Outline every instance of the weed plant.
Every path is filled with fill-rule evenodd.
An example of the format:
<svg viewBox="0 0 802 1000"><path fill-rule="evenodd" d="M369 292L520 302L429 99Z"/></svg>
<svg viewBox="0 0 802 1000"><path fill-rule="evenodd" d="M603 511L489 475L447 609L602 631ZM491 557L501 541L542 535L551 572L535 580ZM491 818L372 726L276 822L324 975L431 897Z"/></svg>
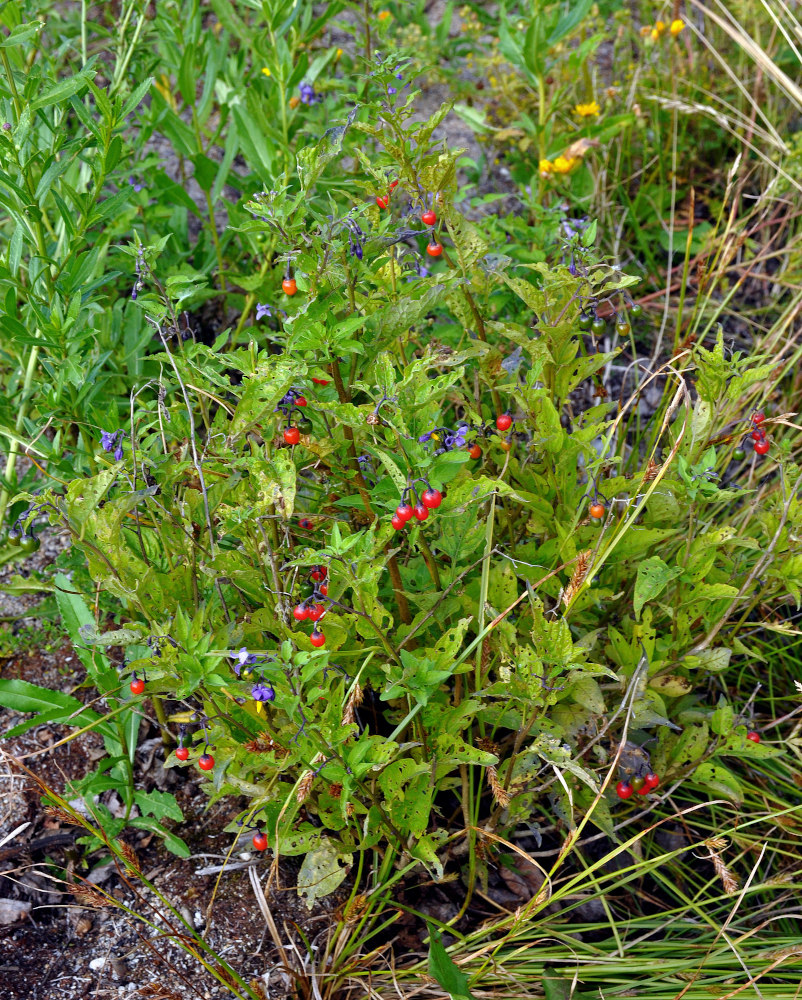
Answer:
<svg viewBox="0 0 802 1000"><path fill-rule="evenodd" d="M547 3L447 6L439 27L428 23L423 5L216 1L143 7L134 1L90 24L85 6L48 11L43 24L21 2L4 7L0 87L3 227L0 436L9 443L0 504L6 561L34 548L46 522L73 542L53 585L61 619L99 697L93 704L19 680L0 679L0 703L33 715L4 734L10 738L46 720L102 734L107 756L52 803L83 827L82 844L126 861L118 840L128 827L157 833L174 854L189 856L174 796L138 787L135 752L143 713L162 733L166 768L190 768L210 799L241 797L230 850L249 837L271 880L284 856L302 857L297 889L311 905L346 884L349 896L322 948L298 958L265 907L258 866L252 869L256 900L299 996L418 995L424 972L451 996L621 996L645 987L653 997L789 997L800 976L795 934L797 778L795 617L802 581L796 318L799 310L795 216L785 201L796 179L793 14L759 4L645 8ZM452 102L422 111L430 84L444 81L482 141L489 176L506 175L513 212L472 184L484 167L447 141ZM426 922L426 954L398 958L387 945L400 912ZM193 955L238 997L260 992L193 942ZM722 50L731 56L725 89L708 93ZM424 904L429 885L451 902L445 915ZM751 315L745 305L755 273L766 278ZM122 816L102 803L111 788L124 800Z"/></svg>

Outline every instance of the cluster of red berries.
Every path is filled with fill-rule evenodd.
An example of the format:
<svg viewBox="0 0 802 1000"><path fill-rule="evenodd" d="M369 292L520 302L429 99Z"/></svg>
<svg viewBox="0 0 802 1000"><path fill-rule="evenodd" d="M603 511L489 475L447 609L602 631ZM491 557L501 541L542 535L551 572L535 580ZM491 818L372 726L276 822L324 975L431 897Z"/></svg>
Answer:
<svg viewBox="0 0 802 1000"><path fill-rule="evenodd" d="M375 200L377 205L381 209L386 209L389 205L390 197L393 191L397 186L399 182L396 180L389 185L389 193L385 196L377 196Z"/></svg>
<svg viewBox="0 0 802 1000"><path fill-rule="evenodd" d="M423 480L427 488L418 495L413 486L408 487L403 491L400 503L391 519L392 526L397 530L402 530L413 517L420 522L425 521L429 516L430 511L438 508L442 502L442 495L440 491L433 488ZM410 493L416 499L415 506L411 505L406 498Z"/></svg>
<svg viewBox="0 0 802 1000"><path fill-rule="evenodd" d="M215 764L214 758L209 752L204 752L198 759L197 763L200 769L204 771L209 771L213 769ZM180 761L185 762L189 756L189 748L185 747L181 741L175 751L176 758Z"/></svg>
<svg viewBox="0 0 802 1000"><path fill-rule="evenodd" d="M762 411L758 410L753 412L750 418L750 424L752 428L750 436L753 442L754 451L759 455L763 456L767 454L770 448L770 443L767 437L765 429L761 426L765 420L765 416Z"/></svg>
<svg viewBox="0 0 802 1000"><path fill-rule="evenodd" d="M326 582L327 570L325 566L316 566L310 574L310 579L314 584L313 594L296 606L293 610L293 616L299 622L308 620L314 623L314 627L310 637L310 641L314 647L319 648L325 644L325 635L316 624L323 616L326 610L325 606L318 602L320 598L328 596L328 586Z"/></svg>
<svg viewBox="0 0 802 1000"><path fill-rule="evenodd" d="M644 775L638 775L628 780L619 781L616 786L616 793L619 798L623 800L629 799L635 793L644 796L656 788L659 784L660 779L655 773L651 771Z"/></svg>
<svg viewBox="0 0 802 1000"><path fill-rule="evenodd" d="M296 407L302 409L308 406L308 402L304 395L295 390L290 390L285 397L283 402L279 404L279 409L287 415L288 424L283 433L284 441L291 446L298 444L302 433L311 433L313 425L310 419L304 414L296 414L298 421L297 426L291 423L292 417ZM321 381L314 378L313 381Z"/></svg>

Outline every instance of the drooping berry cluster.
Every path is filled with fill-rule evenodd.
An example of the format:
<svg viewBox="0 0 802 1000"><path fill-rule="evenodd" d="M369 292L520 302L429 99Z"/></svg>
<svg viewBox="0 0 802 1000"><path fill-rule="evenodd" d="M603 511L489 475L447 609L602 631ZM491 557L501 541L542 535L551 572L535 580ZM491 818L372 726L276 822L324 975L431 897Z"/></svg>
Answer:
<svg viewBox="0 0 802 1000"><path fill-rule="evenodd" d="M622 780L617 783L616 788L616 793L619 798L623 800L629 799L635 793L644 797L659 785L660 779L654 772L648 771L647 773L636 775L628 780Z"/></svg>
<svg viewBox="0 0 802 1000"><path fill-rule="evenodd" d="M204 749L202 754L198 757L197 762L199 768L204 771L211 771L215 765L215 761L213 755L209 752L210 746L206 729L207 718L201 717L200 723L204 738ZM179 734L178 745L175 751L176 758L182 763L187 761L189 757L190 748L184 745L190 727L185 723L179 724Z"/></svg>
<svg viewBox="0 0 802 1000"><path fill-rule="evenodd" d="M293 617L299 622L308 620L314 623L314 627L310 636L310 643L318 649L325 644L325 635L316 623L322 619L326 612L326 606L320 601L328 595L327 570L325 566L315 566L310 574L310 580L313 585L313 591L311 595L296 606L293 610Z"/></svg>
<svg viewBox="0 0 802 1000"><path fill-rule="evenodd" d="M752 429L750 435L753 442L753 446L754 450L758 455L763 456L767 454L770 448L770 443L763 425L765 418L765 414L760 410L755 410L750 417L750 425Z"/></svg>
<svg viewBox="0 0 802 1000"><path fill-rule="evenodd" d="M397 530L403 529L410 520L415 519L421 522L425 521L429 516L430 511L436 509L441 505L443 497L440 491L434 488L425 480L415 480L415 482L423 482L426 488L420 494L412 484L402 492L401 501L391 519L392 526ZM414 506L410 504L409 499L414 499Z"/></svg>
<svg viewBox="0 0 802 1000"><path fill-rule="evenodd" d="M313 428L312 422L303 410L308 406L308 401L301 391L296 389L290 389L278 404L275 411L283 413L287 421L287 425L284 429L283 434L284 441L291 446L299 443L301 435L310 433Z"/></svg>

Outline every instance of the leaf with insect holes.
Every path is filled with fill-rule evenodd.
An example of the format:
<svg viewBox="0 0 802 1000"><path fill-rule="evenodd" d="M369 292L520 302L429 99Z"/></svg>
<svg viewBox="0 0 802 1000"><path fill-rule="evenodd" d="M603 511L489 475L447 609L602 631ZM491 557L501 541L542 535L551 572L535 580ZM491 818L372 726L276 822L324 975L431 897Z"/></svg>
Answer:
<svg viewBox="0 0 802 1000"><path fill-rule="evenodd" d="M436 880L442 880L444 876L444 867L437 854L437 849L441 846L445 835L443 830L435 833L426 833L417 838L416 842L408 848L410 855L420 861L433 875Z"/></svg>
<svg viewBox="0 0 802 1000"><path fill-rule="evenodd" d="M704 794L708 796L722 796L736 803L742 802L744 797L743 788L737 777L727 768L721 765L706 761L698 766L689 779L689 783L703 790Z"/></svg>
<svg viewBox="0 0 802 1000"><path fill-rule="evenodd" d="M658 597L669 583L681 574L681 569L677 567L670 567L658 556L653 556L639 563L634 591L633 603L635 615L638 619L644 604Z"/></svg>
<svg viewBox="0 0 802 1000"><path fill-rule="evenodd" d="M307 907L311 910L317 901L331 894L344 880L353 861L353 855L339 852L330 838L324 836L320 838L319 843L306 853L300 870L297 877L297 889L299 896L305 897Z"/></svg>

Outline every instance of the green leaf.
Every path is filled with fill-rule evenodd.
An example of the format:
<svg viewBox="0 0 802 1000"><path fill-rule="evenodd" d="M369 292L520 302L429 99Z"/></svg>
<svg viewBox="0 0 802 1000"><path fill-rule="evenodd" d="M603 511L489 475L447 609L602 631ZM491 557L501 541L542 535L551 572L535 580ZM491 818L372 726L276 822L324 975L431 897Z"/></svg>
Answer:
<svg viewBox="0 0 802 1000"><path fill-rule="evenodd" d="M681 571L678 567L669 567L659 556L653 556L639 563L636 579L633 602L636 618L640 618L640 613L645 603L657 597L669 582L679 576Z"/></svg>
<svg viewBox="0 0 802 1000"><path fill-rule="evenodd" d="M27 42L37 34L44 26L44 21L37 20L19 25L12 29L7 36L0 36L0 48L12 48Z"/></svg>
<svg viewBox="0 0 802 1000"><path fill-rule="evenodd" d="M36 724L42 721L57 721L61 723L68 723L77 727L89 725L100 720L100 716L85 707L82 702L72 696L32 684L23 680L2 678L0 682L0 705L18 712L37 713ZM107 726L98 727L99 731L105 729L109 731Z"/></svg>
<svg viewBox="0 0 802 1000"><path fill-rule="evenodd" d="M297 880L298 894L305 897L307 906L311 910L317 900L330 895L344 880L352 863L352 855L339 853L333 841L326 837L321 837L320 842L305 855Z"/></svg>
<svg viewBox="0 0 802 1000"><path fill-rule="evenodd" d="M97 649L87 650L81 631L82 627L88 626L95 630L95 620L80 594L76 593L73 584L60 572L54 579L56 601L63 621L74 647L91 677L96 678L100 672L106 672L111 667L108 658Z"/></svg>
<svg viewBox="0 0 802 1000"><path fill-rule="evenodd" d="M733 773L723 766L706 761L700 764L696 769L691 778L692 783L703 790L707 796L722 796L736 803L743 802L743 790L741 784Z"/></svg>
<svg viewBox="0 0 802 1000"><path fill-rule="evenodd" d="M451 1000L474 1000L469 988L467 976L452 960L442 943L442 937L439 931L432 925L427 925L430 938L428 969L430 975L448 994Z"/></svg>
<svg viewBox="0 0 802 1000"><path fill-rule="evenodd" d="M166 816L170 819L180 822L184 820L183 813L174 796L170 793L153 789L147 792L137 790L134 794L134 801L143 814L152 816L159 820Z"/></svg>
<svg viewBox="0 0 802 1000"><path fill-rule="evenodd" d="M154 817L148 816L141 816L128 819L128 825L135 828L155 832L163 841L166 848L172 853L184 859L191 857L191 851L187 844L178 836L172 833L160 824Z"/></svg>

